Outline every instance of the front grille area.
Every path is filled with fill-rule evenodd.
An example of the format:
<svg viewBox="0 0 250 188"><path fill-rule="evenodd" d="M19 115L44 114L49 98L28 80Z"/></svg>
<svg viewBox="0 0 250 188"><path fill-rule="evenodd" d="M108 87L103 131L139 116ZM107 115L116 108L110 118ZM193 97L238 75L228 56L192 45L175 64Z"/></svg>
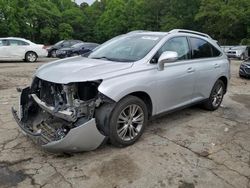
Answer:
<svg viewBox="0 0 250 188"><path fill-rule="evenodd" d="M46 144L53 141L56 141L56 130L52 127L47 124L48 123L42 122L41 125L41 136L40 140L42 145Z"/></svg>
<svg viewBox="0 0 250 188"><path fill-rule="evenodd" d="M31 88L32 93L34 93L44 102L48 105L52 106L56 106L56 102L58 98L58 97L62 97L62 99L65 103L66 101L66 97L63 91L63 86L60 84L58 84L50 82L40 79L36 77L33 82Z"/></svg>
<svg viewBox="0 0 250 188"><path fill-rule="evenodd" d="M41 145L47 144L54 141L57 141L65 137L70 129L73 128L73 124L57 118L50 118L40 123L37 127L37 129L41 134L39 141Z"/></svg>

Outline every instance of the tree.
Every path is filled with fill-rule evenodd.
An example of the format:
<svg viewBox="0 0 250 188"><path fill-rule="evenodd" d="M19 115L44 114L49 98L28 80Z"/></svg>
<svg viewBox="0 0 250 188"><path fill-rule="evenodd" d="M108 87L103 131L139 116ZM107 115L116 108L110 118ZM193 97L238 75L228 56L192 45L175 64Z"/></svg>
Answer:
<svg viewBox="0 0 250 188"><path fill-rule="evenodd" d="M59 26L59 34L60 40L71 39L72 39L73 32L73 28L71 27L72 26L66 23L61 23Z"/></svg>
<svg viewBox="0 0 250 188"><path fill-rule="evenodd" d="M142 30L165 31L178 28L191 29L207 33L224 44L246 44L250 42L250 1L248 0L187 0L97 0L91 5L84 3L77 5L73 0L0 0L0 37L11 36L25 37L35 42L52 44L61 39L72 38L87 41L97 42L101 43L115 36L126 33L133 30Z"/></svg>
<svg viewBox="0 0 250 188"><path fill-rule="evenodd" d="M200 9L195 19L202 25L202 30L207 33L218 39L223 43L239 43L242 38L247 35L249 23L249 15L250 1L246 0L239 0L235 1L231 0L226 1L224 0L202 0L201 4Z"/></svg>

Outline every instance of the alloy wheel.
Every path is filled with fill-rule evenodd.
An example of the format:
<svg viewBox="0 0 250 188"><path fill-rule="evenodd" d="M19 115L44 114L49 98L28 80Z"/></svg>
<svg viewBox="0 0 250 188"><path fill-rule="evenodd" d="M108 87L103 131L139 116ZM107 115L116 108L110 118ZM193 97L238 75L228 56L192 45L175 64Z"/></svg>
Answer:
<svg viewBox="0 0 250 188"><path fill-rule="evenodd" d="M212 97L212 104L214 107L218 107L221 103L223 98L223 91L224 93L223 88L223 87L220 83L214 91Z"/></svg>
<svg viewBox="0 0 250 188"><path fill-rule="evenodd" d="M29 53L27 57L27 58L29 62L33 62L36 61L37 57L36 58L36 54L32 53Z"/></svg>
<svg viewBox="0 0 250 188"><path fill-rule="evenodd" d="M139 105L134 104L130 104L132 105L129 105L123 109L118 117L117 124L117 133L121 140L122 139L124 141L130 141L134 139L135 139L142 129L144 121L144 113L142 109Z"/></svg>

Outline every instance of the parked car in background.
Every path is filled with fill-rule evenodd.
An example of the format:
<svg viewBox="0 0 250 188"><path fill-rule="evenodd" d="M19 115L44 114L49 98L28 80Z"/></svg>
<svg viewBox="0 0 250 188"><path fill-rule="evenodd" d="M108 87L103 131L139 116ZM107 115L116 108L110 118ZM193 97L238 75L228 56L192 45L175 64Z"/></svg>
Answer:
<svg viewBox="0 0 250 188"><path fill-rule="evenodd" d="M118 147L124 147L134 144L143 133L149 120L154 116L169 112L198 103L202 103L206 109L212 111L219 108L227 90L230 74L230 67L228 58L214 40L206 34L187 30L173 30L169 32L151 32L143 31L133 32L114 38L95 49L87 58L79 56L57 61L43 65L36 72L31 86L22 90L19 117L16 110L12 107L12 112L16 121L25 134L32 138L46 150L54 152L73 152L94 150L108 138L112 144Z"/></svg>
<svg viewBox="0 0 250 188"><path fill-rule="evenodd" d="M242 77L250 78L250 59L247 60L241 63L239 72L239 76Z"/></svg>
<svg viewBox="0 0 250 188"><path fill-rule="evenodd" d="M46 57L48 52L47 51L44 46L45 45L40 44L36 44L30 41L23 38L9 37L7 38L0 38L0 60L23 60L29 62L34 62L36 61L38 57Z"/></svg>
<svg viewBox="0 0 250 188"><path fill-rule="evenodd" d="M221 46L221 49L226 53L232 48L235 46Z"/></svg>
<svg viewBox="0 0 250 188"><path fill-rule="evenodd" d="M226 52L228 53L226 53L229 58L236 58L240 60L243 60L248 58L250 54L250 47L248 46L236 46L234 47L233 47Z"/></svg>
<svg viewBox="0 0 250 188"><path fill-rule="evenodd" d="M94 49L99 46L99 44L93 43L78 43L72 46L73 47L66 48L62 48L59 50L57 50L56 55L59 58L74 57L72 56L82 55L92 51Z"/></svg>
<svg viewBox="0 0 250 188"><path fill-rule="evenodd" d="M57 42L57 43L52 46L51 45L48 49L47 47L48 53L48 57L52 57L55 58L56 56L56 51L62 48L68 48L78 43L82 43L84 41L76 40L64 40Z"/></svg>

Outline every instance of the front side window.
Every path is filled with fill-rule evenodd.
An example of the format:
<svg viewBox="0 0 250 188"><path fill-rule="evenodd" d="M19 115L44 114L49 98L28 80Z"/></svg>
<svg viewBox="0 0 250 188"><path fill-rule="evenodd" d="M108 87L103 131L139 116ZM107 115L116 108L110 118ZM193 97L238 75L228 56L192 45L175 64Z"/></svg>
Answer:
<svg viewBox="0 0 250 188"><path fill-rule="evenodd" d="M29 44L23 41L19 40L9 40L10 47L11 46L22 46L29 45Z"/></svg>
<svg viewBox="0 0 250 188"><path fill-rule="evenodd" d="M202 39L192 37L191 36L190 41L192 48L192 57L193 59L204 58L216 57L220 56L221 52L208 42Z"/></svg>
<svg viewBox="0 0 250 188"><path fill-rule="evenodd" d="M105 43L97 48L89 57L89 58L96 59L106 59L111 61L126 62L134 62L139 60L145 57L162 38L162 36L161 35L139 34L135 34L133 35L127 35L114 38L116 39L111 39L110 41Z"/></svg>
<svg viewBox="0 0 250 188"><path fill-rule="evenodd" d="M152 62L155 63L153 62L157 63L159 58L163 52L170 51L172 51L177 52L178 56L178 60L185 60L190 59L190 51L187 39L186 37L174 37L176 38L169 39L160 49L154 57Z"/></svg>

